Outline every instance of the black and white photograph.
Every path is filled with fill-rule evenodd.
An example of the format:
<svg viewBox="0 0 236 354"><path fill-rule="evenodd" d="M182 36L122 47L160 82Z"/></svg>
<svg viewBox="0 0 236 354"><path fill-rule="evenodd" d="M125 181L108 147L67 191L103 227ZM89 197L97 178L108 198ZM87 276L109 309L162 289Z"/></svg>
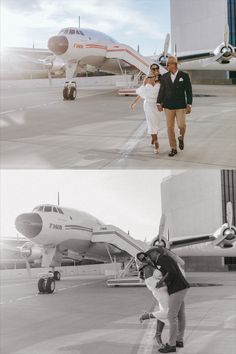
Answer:
<svg viewBox="0 0 236 354"><path fill-rule="evenodd" d="M236 348L236 73L236 0L30 0L1 0L0 5L1 26L0 55L0 284L0 354L151 354L168 353L191 354L235 354Z"/></svg>

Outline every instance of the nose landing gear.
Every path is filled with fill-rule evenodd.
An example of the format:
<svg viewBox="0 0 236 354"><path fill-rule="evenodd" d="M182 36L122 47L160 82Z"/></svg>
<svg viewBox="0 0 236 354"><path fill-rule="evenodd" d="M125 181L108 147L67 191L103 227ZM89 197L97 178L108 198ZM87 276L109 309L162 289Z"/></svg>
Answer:
<svg viewBox="0 0 236 354"><path fill-rule="evenodd" d="M46 293L50 294L54 292L55 288L55 281L59 281L61 277L61 275L59 271L57 271L51 272L51 271L46 274L45 274L39 279L38 284L38 289L40 294L44 294Z"/></svg>
<svg viewBox="0 0 236 354"><path fill-rule="evenodd" d="M77 93L77 86L75 81L70 81L72 82L66 81L63 90L63 96L64 100L75 100Z"/></svg>

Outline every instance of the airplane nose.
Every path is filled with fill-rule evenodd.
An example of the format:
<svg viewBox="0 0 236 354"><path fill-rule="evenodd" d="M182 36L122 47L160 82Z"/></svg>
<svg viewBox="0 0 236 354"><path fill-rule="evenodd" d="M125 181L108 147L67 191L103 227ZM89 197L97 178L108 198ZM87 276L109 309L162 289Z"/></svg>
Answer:
<svg viewBox="0 0 236 354"><path fill-rule="evenodd" d="M50 38L49 38L48 42L48 46L49 50L56 54L56 55L60 55L64 54L67 50L69 45L68 40L65 36L54 36Z"/></svg>
<svg viewBox="0 0 236 354"><path fill-rule="evenodd" d="M26 213L18 216L15 221L15 225L18 232L19 232L28 238L31 238L35 237L41 232L43 224L42 219L39 214L35 213Z"/></svg>

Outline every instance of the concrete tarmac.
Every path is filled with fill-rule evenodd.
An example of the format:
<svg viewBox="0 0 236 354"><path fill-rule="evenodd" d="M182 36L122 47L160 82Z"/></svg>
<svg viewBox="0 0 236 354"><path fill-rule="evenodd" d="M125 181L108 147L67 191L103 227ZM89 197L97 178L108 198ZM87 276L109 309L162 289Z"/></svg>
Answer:
<svg viewBox="0 0 236 354"><path fill-rule="evenodd" d="M141 325L138 321L138 317L144 310L151 311L156 307L155 301L150 292L145 288L130 287L126 288L108 288L103 277L68 277L57 283L56 292L52 294L38 295L36 291L37 281L33 280L15 280L1 281L1 300L0 304L1 316L0 350L2 354L137 354L158 354L158 346L153 338L155 331L155 320L146 321ZM190 288L186 301L187 325L184 348L178 349L177 352L183 354L234 354L236 347L236 283L235 271L230 273L188 273L187 278L194 286ZM168 327L164 329L164 341L168 340Z"/></svg>
<svg viewBox="0 0 236 354"><path fill-rule="evenodd" d="M31 86L29 82L26 86L5 84L1 86L1 103L0 116L1 138L0 146L1 152L1 168L14 168L87 169L156 169L217 168L236 168L236 119L235 86L208 86L194 85L193 90L195 95L192 114L187 116L187 130L184 150L179 152L175 157L168 157L169 149L164 112L163 112L159 138L161 147L158 155L154 154L146 130L146 124L141 102L134 113L128 108L135 97L119 97L116 88L79 88L78 97L75 101L62 101L62 86L54 84L51 88L46 86Z"/></svg>

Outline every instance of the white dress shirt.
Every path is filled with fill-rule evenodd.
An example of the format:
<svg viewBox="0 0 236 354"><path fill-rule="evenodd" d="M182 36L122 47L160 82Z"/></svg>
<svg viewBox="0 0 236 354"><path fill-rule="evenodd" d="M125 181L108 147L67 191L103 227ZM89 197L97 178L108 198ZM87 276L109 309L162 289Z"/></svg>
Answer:
<svg viewBox="0 0 236 354"><path fill-rule="evenodd" d="M178 69L175 74L171 73L171 78L172 82L174 82L178 73Z"/></svg>

